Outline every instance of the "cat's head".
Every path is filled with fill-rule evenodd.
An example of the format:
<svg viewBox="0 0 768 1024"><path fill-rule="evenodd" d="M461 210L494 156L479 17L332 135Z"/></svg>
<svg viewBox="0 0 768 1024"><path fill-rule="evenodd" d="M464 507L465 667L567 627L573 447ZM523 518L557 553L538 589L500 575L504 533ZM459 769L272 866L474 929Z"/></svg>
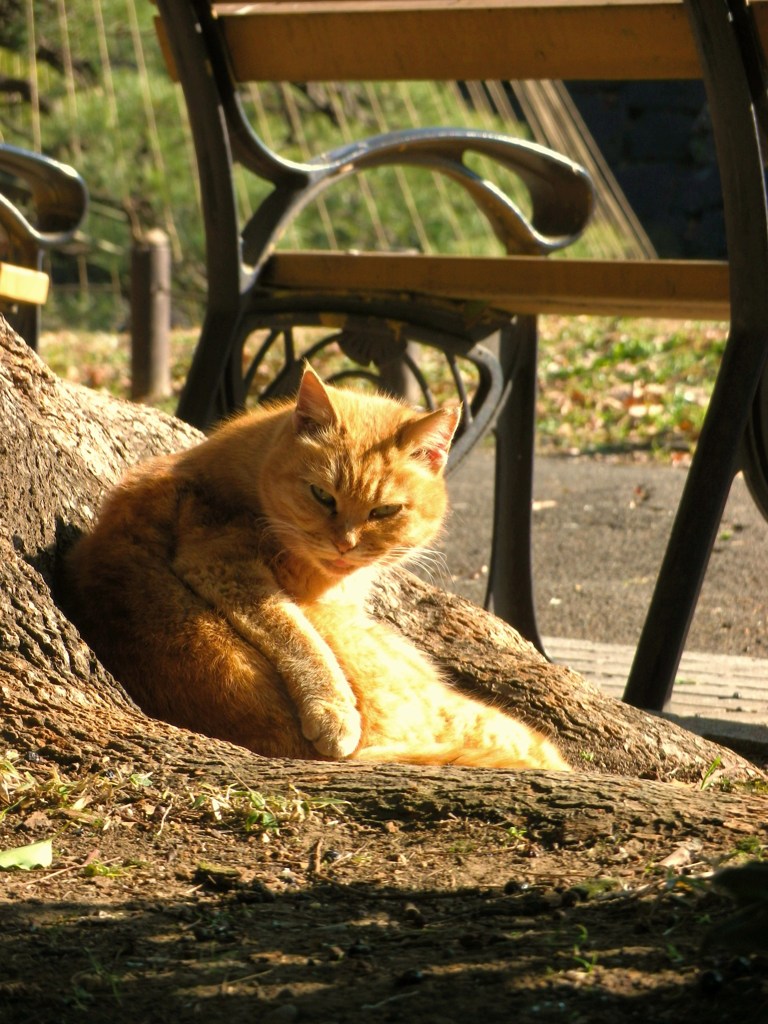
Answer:
<svg viewBox="0 0 768 1024"><path fill-rule="evenodd" d="M333 580L375 563L393 564L431 543L440 529L447 508L443 474L449 448L461 414L457 407L421 414L390 398L326 386L310 367L306 368L279 450L273 453L263 480L262 506L273 530L285 548Z"/></svg>

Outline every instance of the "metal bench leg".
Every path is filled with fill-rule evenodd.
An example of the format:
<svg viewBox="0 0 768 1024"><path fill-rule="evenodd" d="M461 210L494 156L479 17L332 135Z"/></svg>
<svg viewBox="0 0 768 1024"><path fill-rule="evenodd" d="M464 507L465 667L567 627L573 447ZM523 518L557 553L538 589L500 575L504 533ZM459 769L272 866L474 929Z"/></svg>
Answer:
<svg viewBox="0 0 768 1024"><path fill-rule="evenodd" d="M730 266L731 329L699 442L696 450L624 696L628 703L651 710L662 710L671 695L674 679L732 480L738 470L754 396L768 357L768 217L760 137L755 120L746 50L740 45L733 27L732 8L744 10L743 0L687 0L688 11L699 50L715 135L722 184Z"/></svg>
<svg viewBox="0 0 768 1024"><path fill-rule="evenodd" d="M176 416L201 430L206 430L224 416L232 413L238 406L237 399L226 391L228 385L227 366L237 335L241 319L239 311L213 309L207 313L178 405Z"/></svg>
<svg viewBox="0 0 768 1024"><path fill-rule="evenodd" d="M718 376L716 392L710 401L705 424L691 465L624 695L625 702L651 710L662 710L670 699L679 662L732 482L738 467L740 442L746 427L758 369L754 360L748 360L742 348L743 340L732 336L728 344L728 366L725 357Z"/></svg>
<svg viewBox="0 0 768 1024"><path fill-rule="evenodd" d="M537 389L537 324L535 316L519 316L500 332L500 361L508 389L495 426L496 459L493 522L493 538L485 606L512 625L543 653L543 647L537 628L533 590L531 548L531 518L536 395Z"/></svg>

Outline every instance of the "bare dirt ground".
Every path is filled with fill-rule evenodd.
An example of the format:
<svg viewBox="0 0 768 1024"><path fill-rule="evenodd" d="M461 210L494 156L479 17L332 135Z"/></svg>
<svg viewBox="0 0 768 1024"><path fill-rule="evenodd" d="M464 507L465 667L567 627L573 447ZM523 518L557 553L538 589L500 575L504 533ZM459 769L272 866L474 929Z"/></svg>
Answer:
<svg viewBox="0 0 768 1024"><path fill-rule="evenodd" d="M0 1021L45 1024L166 1022L413 1022L417 1024L530 1021L546 1024L615 1024L619 1021L759 1024L768 1020L768 959L724 930L738 908L707 879L715 868L761 858L765 848L749 833L733 843L682 840L654 820L637 824L632 836L560 846L554 837L518 829L510 821L469 821L436 812L432 819L365 820L343 805L305 800L299 793L277 801L245 790L219 792L173 778L138 775L119 766L84 777L68 776L33 758L14 763L15 778L36 779L35 787L17 786L17 800L0 823L0 850L54 836L51 867L0 873Z"/></svg>

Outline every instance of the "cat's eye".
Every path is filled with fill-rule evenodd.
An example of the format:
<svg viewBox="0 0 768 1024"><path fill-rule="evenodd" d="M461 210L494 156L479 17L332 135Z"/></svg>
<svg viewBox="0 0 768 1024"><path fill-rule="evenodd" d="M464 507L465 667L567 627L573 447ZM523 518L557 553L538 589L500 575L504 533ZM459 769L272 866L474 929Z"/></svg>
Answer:
<svg viewBox="0 0 768 1024"><path fill-rule="evenodd" d="M376 507L371 510L369 514L369 518L374 520L388 518L393 516L400 512L403 506L400 504L389 504Z"/></svg>
<svg viewBox="0 0 768 1024"><path fill-rule="evenodd" d="M315 484L311 484L310 489L313 496L319 503L329 509L335 509L336 505L336 500L333 495L332 495Z"/></svg>

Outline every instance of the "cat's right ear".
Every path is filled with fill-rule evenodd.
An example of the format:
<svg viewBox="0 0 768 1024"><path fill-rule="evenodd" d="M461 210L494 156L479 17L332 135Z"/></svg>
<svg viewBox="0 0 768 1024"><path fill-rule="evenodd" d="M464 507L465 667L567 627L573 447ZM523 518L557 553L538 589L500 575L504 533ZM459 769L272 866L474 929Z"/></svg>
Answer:
<svg viewBox="0 0 768 1024"><path fill-rule="evenodd" d="M297 395L296 406L293 415L293 423L297 434L313 433L336 423L336 414L327 390L321 379L310 366L306 364Z"/></svg>
<svg viewBox="0 0 768 1024"><path fill-rule="evenodd" d="M411 449L411 456L427 464L433 472L438 473L442 471L447 463L448 453L453 436L458 426L461 416L460 406L440 409L409 421L399 429L399 442L402 447Z"/></svg>

